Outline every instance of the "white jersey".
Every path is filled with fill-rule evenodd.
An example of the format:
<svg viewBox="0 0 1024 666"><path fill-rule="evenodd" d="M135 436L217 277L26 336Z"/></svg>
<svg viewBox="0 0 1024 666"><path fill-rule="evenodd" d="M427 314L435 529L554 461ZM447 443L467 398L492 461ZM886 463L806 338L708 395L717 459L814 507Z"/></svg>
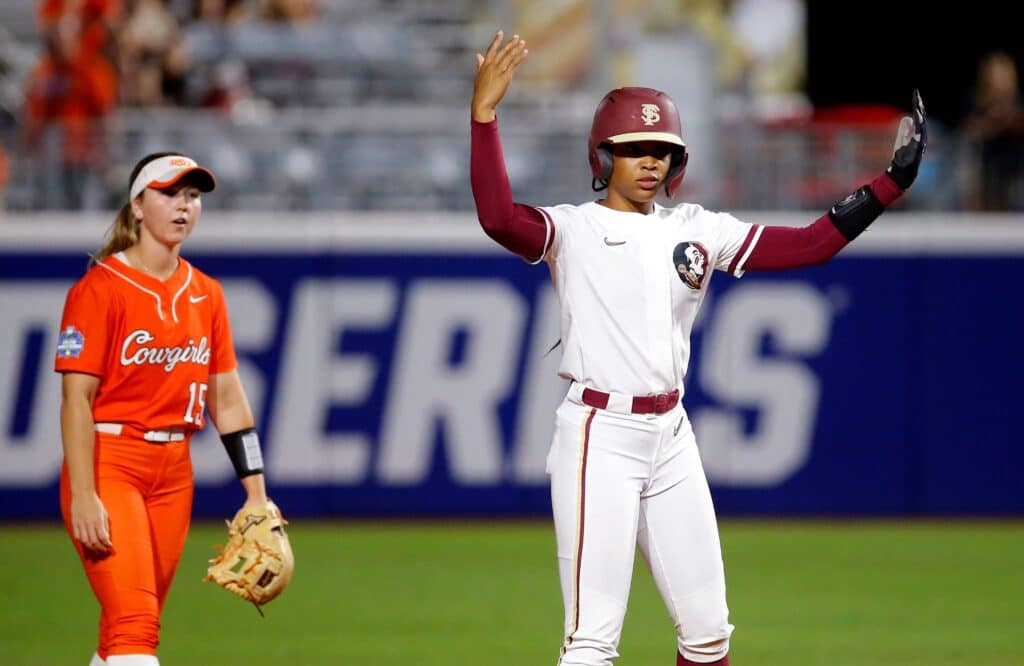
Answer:
<svg viewBox="0 0 1024 666"><path fill-rule="evenodd" d="M708 211L696 204L683 203L670 209L656 205L649 215L613 210L595 202L539 208L548 221L549 240L545 255L561 305L561 338L563 353L559 375L602 391L644 395L668 392L682 386L689 362L691 328L716 268L739 277L764 227L743 222L728 214Z"/></svg>

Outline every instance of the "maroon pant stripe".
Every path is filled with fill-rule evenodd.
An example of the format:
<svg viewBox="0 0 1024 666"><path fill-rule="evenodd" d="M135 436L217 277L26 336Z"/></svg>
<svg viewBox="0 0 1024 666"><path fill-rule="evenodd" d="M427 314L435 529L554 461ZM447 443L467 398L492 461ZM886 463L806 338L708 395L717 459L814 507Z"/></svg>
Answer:
<svg viewBox="0 0 1024 666"><path fill-rule="evenodd" d="M574 597L575 603L573 627L567 642L572 643L572 638L579 626L580 600L580 577L585 530L586 484L586 476L591 424L597 409L591 409L585 423L583 440L580 482L579 535L576 559L576 570L574 586Z"/></svg>

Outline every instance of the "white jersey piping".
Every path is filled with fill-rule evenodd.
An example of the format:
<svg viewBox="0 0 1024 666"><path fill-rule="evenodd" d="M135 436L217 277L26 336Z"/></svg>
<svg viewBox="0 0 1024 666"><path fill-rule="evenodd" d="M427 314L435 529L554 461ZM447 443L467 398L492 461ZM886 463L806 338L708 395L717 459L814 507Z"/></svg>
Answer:
<svg viewBox="0 0 1024 666"><path fill-rule="evenodd" d="M140 290L154 297L156 300L158 315L161 320L165 320L162 313L162 304L159 294L147 289L123 274L102 262L97 265L106 269Z"/></svg>

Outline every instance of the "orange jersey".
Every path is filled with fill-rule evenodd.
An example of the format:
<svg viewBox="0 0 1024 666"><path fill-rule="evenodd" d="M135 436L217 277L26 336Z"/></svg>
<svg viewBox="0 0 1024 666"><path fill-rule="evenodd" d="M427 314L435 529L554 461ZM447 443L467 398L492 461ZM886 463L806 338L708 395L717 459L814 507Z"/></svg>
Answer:
<svg viewBox="0 0 1024 666"><path fill-rule="evenodd" d="M165 282L133 268L115 254L91 269L69 290L63 314L55 364L56 372L81 372L99 377L100 381L93 405L94 421L126 424L143 431L177 427L196 430L202 427L209 375L231 371L237 366L222 286L181 258L176 272Z"/></svg>
<svg viewBox="0 0 1024 666"><path fill-rule="evenodd" d="M79 43L83 49L92 52L100 52L112 39L111 34L113 27L119 25L123 13L121 0L42 0L37 7L36 17L38 26L44 31L54 29L64 16L73 15L80 23L80 32Z"/></svg>

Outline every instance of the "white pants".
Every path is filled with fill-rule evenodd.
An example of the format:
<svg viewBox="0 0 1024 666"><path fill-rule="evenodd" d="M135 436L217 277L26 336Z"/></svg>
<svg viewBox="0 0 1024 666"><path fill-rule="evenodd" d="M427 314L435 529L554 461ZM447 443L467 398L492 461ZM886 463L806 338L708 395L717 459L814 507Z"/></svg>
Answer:
<svg viewBox="0 0 1024 666"><path fill-rule="evenodd" d="M713 505L689 419L681 406L661 415L620 414L579 404L567 398L557 410L555 434L548 458L561 585L565 612L565 638L559 665L608 666L616 657L629 594L636 547L640 548L676 628L679 653L693 662L712 662L726 655L733 626L728 622L723 563Z"/></svg>

